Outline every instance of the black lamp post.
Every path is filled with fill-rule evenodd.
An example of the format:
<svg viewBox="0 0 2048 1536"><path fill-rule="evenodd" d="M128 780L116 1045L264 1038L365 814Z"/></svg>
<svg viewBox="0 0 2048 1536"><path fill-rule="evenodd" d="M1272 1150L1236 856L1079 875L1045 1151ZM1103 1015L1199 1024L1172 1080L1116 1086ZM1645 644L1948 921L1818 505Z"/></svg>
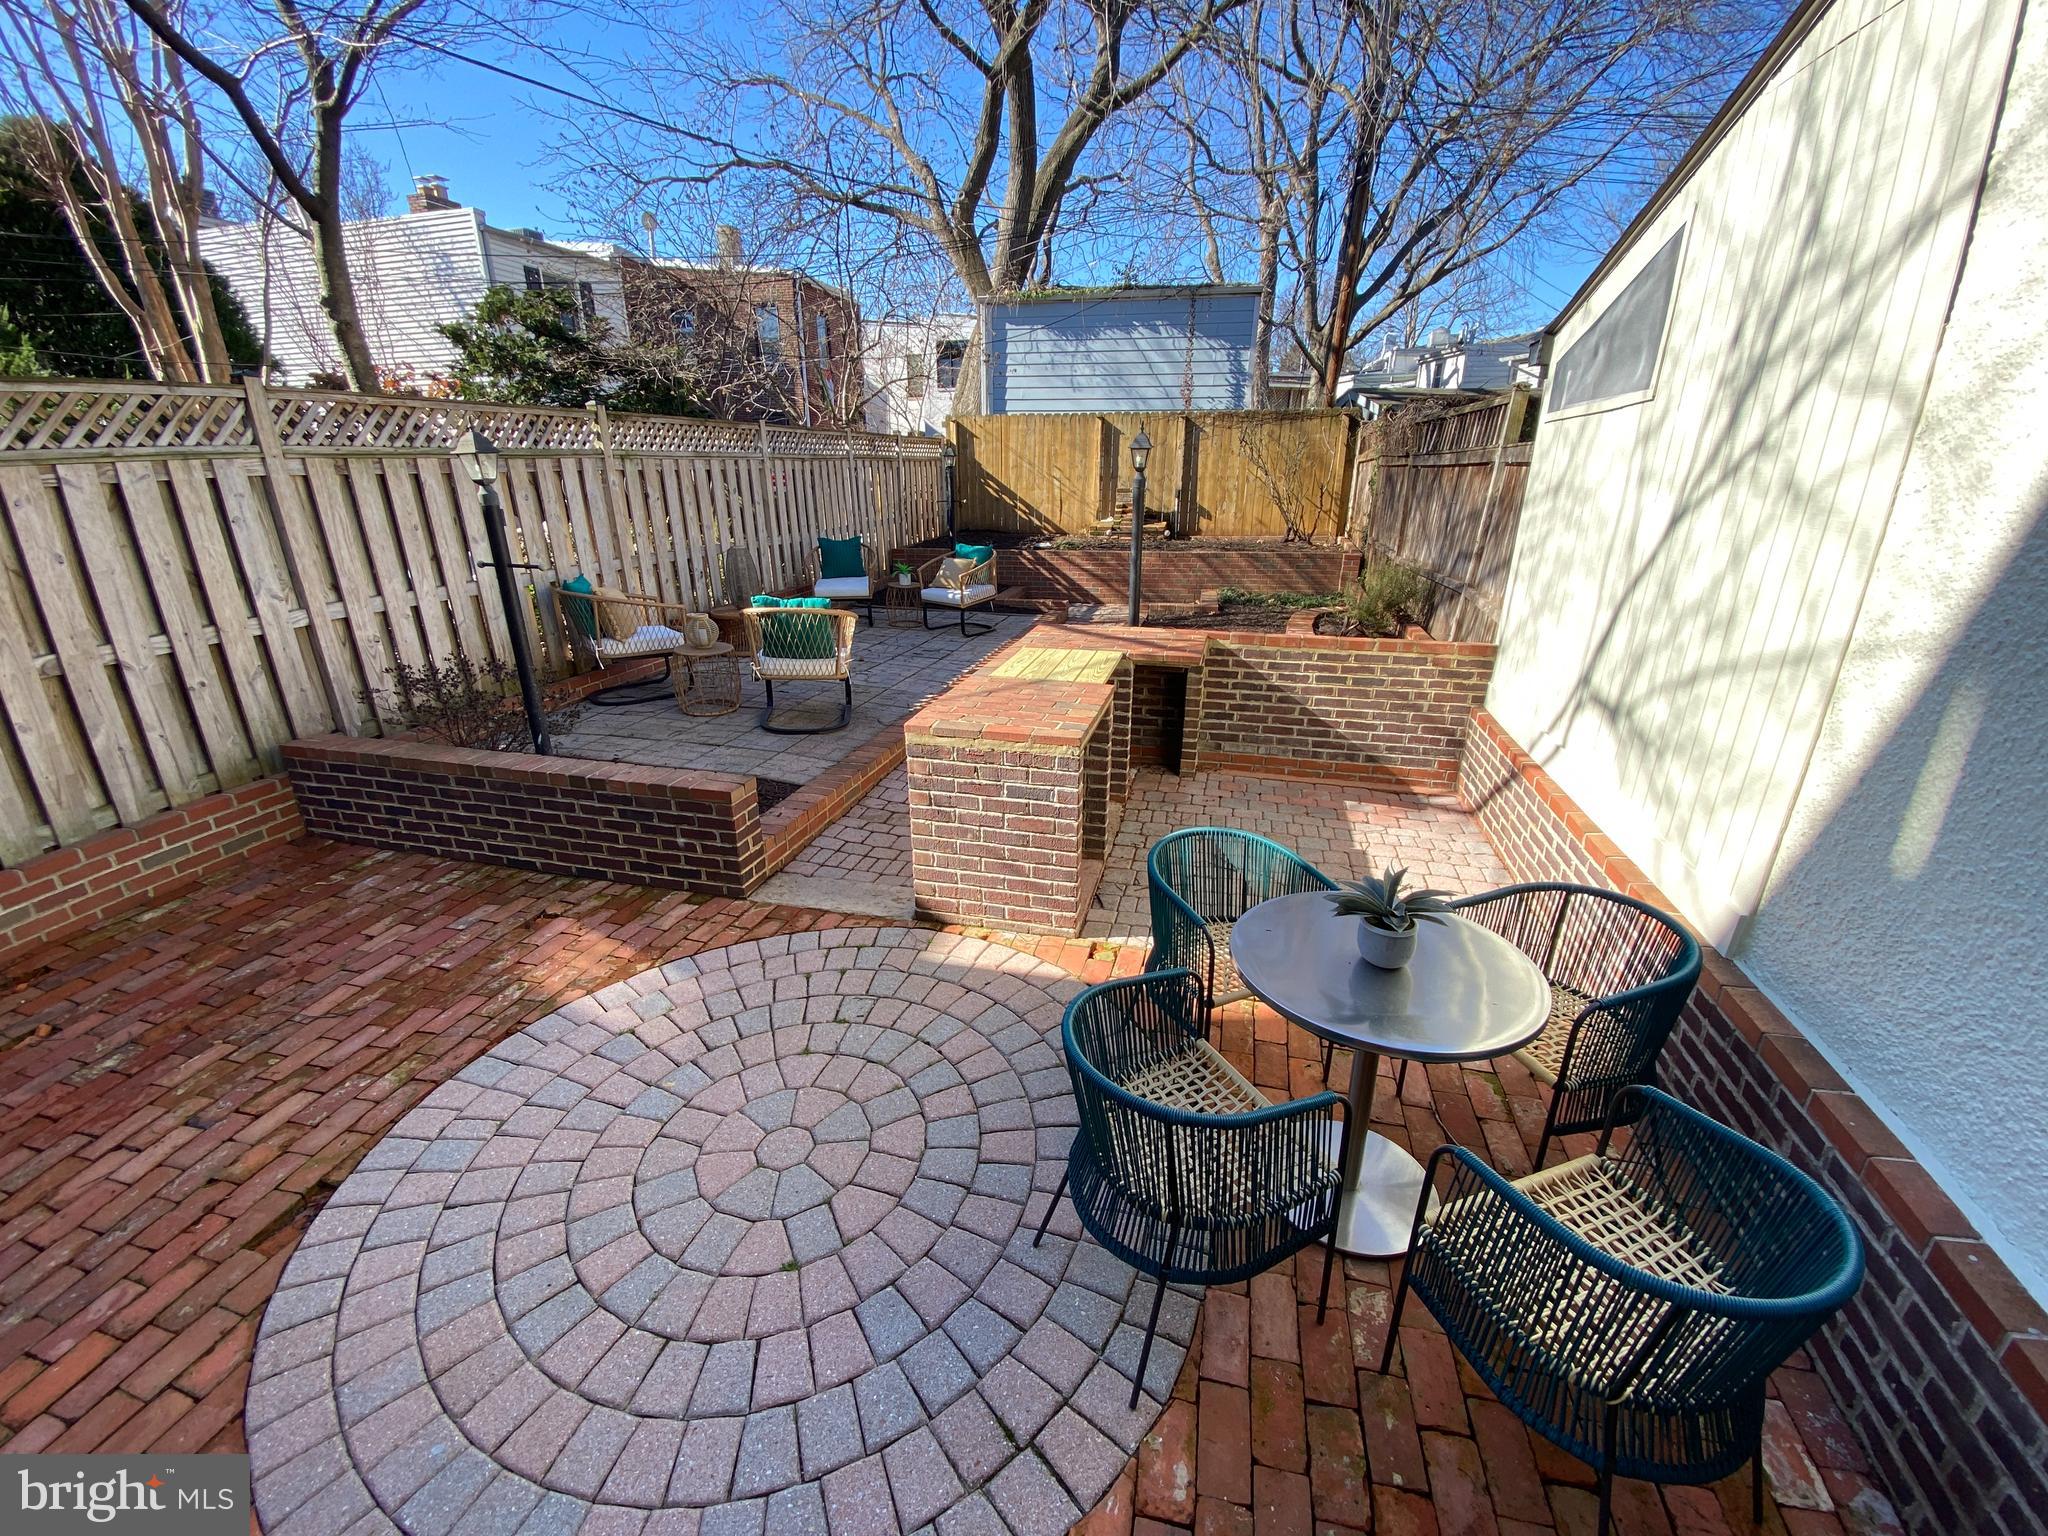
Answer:
<svg viewBox="0 0 2048 1536"><path fill-rule="evenodd" d="M1146 480L1145 471L1152 445L1141 424L1140 431L1130 444L1133 471L1131 525L1128 583L1129 604L1128 623L1134 627L1141 623L1142 543Z"/></svg>
<svg viewBox="0 0 2048 1536"><path fill-rule="evenodd" d="M509 635L534 751L544 755L552 752L540 690L528 646L526 617L521 610L512 573L514 569L505 523L495 487L499 474L499 454L493 442L472 427L455 443L454 458L478 491L496 584Z"/></svg>

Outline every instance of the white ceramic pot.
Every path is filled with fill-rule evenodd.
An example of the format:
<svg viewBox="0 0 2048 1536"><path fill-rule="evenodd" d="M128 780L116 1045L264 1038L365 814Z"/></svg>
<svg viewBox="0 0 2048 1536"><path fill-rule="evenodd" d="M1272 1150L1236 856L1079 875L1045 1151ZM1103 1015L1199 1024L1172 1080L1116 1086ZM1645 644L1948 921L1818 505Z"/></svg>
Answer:
<svg viewBox="0 0 2048 1536"><path fill-rule="evenodd" d="M1358 943L1361 956L1367 962L1383 969L1396 970L1406 966L1412 957L1417 942L1417 928L1412 925L1402 932L1388 932L1360 918L1358 925Z"/></svg>

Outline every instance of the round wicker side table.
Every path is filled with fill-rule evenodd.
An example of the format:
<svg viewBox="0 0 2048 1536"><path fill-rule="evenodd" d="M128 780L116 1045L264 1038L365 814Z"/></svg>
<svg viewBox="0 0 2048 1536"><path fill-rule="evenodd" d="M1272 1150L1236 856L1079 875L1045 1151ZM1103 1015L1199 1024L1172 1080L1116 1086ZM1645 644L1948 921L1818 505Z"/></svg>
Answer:
<svg viewBox="0 0 2048 1536"><path fill-rule="evenodd" d="M697 717L719 716L735 712L741 704L741 675L733 644L721 641L711 646L679 648L674 654L676 664L672 671L676 702L684 714Z"/></svg>
<svg viewBox="0 0 2048 1536"><path fill-rule="evenodd" d="M901 583L892 580L882 584L881 590L884 603L884 622L891 627L920 627L922 620L920 612L921 602L921 590L915 582Z"/></svg>

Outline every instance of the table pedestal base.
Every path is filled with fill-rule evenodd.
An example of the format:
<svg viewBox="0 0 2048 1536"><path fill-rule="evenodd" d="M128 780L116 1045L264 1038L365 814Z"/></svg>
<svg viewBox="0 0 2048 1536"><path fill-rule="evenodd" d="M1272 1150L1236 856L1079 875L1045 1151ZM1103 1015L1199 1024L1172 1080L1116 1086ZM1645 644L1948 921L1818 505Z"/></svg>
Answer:
<svg viewBox="0 0 2048 1536"><path fill-rule="evenodd" d="M1407 1254L1424 1175L1423 1166L1400 1146L1377 1133L1368 1133L1361 1157L1341 1197L1335 1243L1341 1252L1355 1257L1388 1258ZM1333 1127L1332 1160L1336 1159L1342 1127ZM1432 1195L1432 1216L1440 1202Z"/></svg>

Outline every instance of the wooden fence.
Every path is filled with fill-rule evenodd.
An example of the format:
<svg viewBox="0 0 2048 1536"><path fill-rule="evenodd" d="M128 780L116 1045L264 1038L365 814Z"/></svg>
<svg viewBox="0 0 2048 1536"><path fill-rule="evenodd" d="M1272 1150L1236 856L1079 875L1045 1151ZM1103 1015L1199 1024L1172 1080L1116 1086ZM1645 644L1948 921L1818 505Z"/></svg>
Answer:
<svg viewBox="0 0 2048 1536"><path fill-rule="evenodd" d="M1491 642L1497 631L1530 459L1531 395L1524 389L1436 414L1405 412L1369 424L1362 433L1353 485L1351 531L1372 555L1392 558L1419 568L1433 584L1436 595L1426 624L1435 639Z"/></svg>
<svg viewBox="0 0 2048 1536"><path fill-rule="evenodd" d="M765 586L788 587L808 577L820 532L862 532L882 552L941 531L940 448L929 441L725 422L234 387L62 383L0 387L0 862L10 863L274 770L281 742L334 729L369 734L390 721L391 668L468 654L510 660L506 619L474 562L489 558L475 492L453 467L448 449L469 424L487 433L506 456L500 486L532 602L521 612L539 660L559 671L574 665L555 623L550 588L573 573L701 609L722 599L727 549L748 549Z"/></svg>
<svg viewBox="0 0 2048 1536"><path fill-rule="evenodd" d="M1186 414L1025 414L955 418L957 526L964 530L1032 533L1048 536L1094 532L1128 494L1131 474L1128 445L1142 427L1154 445L1147 474L1147 514L1171 516L1177 535L1280 537L1294 528L1323 543L1342 535L1357 418L1345 410L1310 412L1217 412Z"/></svg>

